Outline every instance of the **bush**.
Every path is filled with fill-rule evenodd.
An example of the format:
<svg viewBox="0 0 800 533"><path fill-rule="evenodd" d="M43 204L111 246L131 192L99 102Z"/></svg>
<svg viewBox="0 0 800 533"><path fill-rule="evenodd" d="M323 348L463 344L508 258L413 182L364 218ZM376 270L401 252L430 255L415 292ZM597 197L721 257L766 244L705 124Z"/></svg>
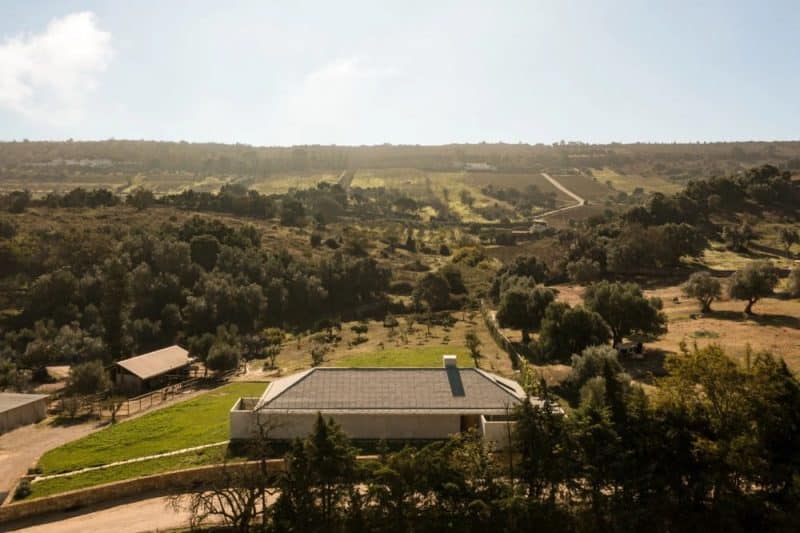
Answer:
<svg viewBox="0 0 800 533"><path fill-rule="evenodd" d="M23 499L27 497L32 493L30 484L31 485L29 480L25 479L20 482L15 491L14 495L14 499L18 500Z"/></svg>
<svg viewBox="0 0 800 533"><path fill-rule="evenodd" d="M76 365L70 368L69 376L67 382L67 387L70 392L74 394L87 395L94 394L105 391L111 387L111 382L105 370L103 364L98 360Z"/></svg>
<svg viewBox="0 0 800 533"><path fill-rule="evenodd" d="M592 346L583 350L580 355L572 355L572 369L567 380L577 389L579 389L593 377L603 376L604 368L606 364L610 365L615 375L623 372L623 369L618 360L617 351L613 348L609 346Z"/></svg>
<svg viewBox="0 0 800 533"><path fill-rule="evenodd" d="M210 349L206 362L206 367L214 372L221 373L234 369L238 367L241 354L239 348L227 342L217 342Z"/></svg>
<svg viewBox="0 0 800 533"><path fill-rule="evenodd" d="M413 292L414 286L410 282L404 281L398 281L392 282L389 286L388 291L390 294L401 295L409 295Z"/></svg>

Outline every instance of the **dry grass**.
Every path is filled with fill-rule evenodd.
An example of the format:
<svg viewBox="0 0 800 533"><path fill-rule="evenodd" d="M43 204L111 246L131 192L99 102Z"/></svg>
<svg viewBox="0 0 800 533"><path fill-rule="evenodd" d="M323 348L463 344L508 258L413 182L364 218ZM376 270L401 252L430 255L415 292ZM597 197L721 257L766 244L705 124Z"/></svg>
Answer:
<svg viewBox="0 0 800 533"><path fill-rule="evenodd" d="M665 194L669 194L678 192L684 188L682 184L676 183L664 178L655 176L650 177L646 177L636 174L622 174L609 168L604 168L600 169L592 169L592 173L602 185L610 181L614 189L631 194L637 188L641 188L646 192L661 192Z"/></svg>
<svg viewBox="0 0 800 533"><path fill-rule="evenodd" d="M361 366L370 366L369 358L375 356L375 366L381 366L381 360L386 358L382 354L391 356L392 360L402 362L399 355L406 351L409 355L408 361L416 365L420 359L413 354L423 353L428 360L432 349L438 354L434 359L440 362L440 357L446 353L455 353L462 357L466 357L464 338L467 331L474 328L482 343L481 350L482 356L477 364L480 368L506 376L514 375L509 356L494 343L479 314L464 316L461 312L452 314L457 321L451 329L433 325L429 334L425 325L414 324L412 332L404 336L400 332L408 327L404 317L397 316L400 325L393 334L378 321L370 321L366 335L367 341L356 345L351 344L356 335L349 328L357 322L343 323L340 342L330 346L330 351L325 355L324 366L349 366L348 361L355 361ZM279 374L289 374L311 367L311 351L315 345L311 335L302 335L286 342L278 358ZM249 367L248 380L260 376L274 375L274 371L262 371L263 361L252 361Z"/></svg>
<svg viewBox="0 0 800 533"><path fill-rule="evenodd" d="M602 202L616 195L616 191L612 188L610 188L603 182L581 174L568 174L564 175L550 175L571 191L593 203Z"/></svg>
<svg viewBox="0 0 800 533"><path fill-rule="evenodd" d="M756 351L767 350L784 359L793 371L800 372L800 301L776 297L763 299L754 305L755 316L747 317L742 313L746 303L741 301L723 300L712 304L713 312L707 315L701 315L698 303L683 296L678 285L644 292L649 296L657 296L662 299L668 320L668 332L656 340L646 344L649 348L669 353L679 353L681 341L691 346L695 343L701 347L715 342L723 346L735 357L744 357L749 347ZM558 298L573 305L582 301L582 286L557 286L559 293Z"/></svg>

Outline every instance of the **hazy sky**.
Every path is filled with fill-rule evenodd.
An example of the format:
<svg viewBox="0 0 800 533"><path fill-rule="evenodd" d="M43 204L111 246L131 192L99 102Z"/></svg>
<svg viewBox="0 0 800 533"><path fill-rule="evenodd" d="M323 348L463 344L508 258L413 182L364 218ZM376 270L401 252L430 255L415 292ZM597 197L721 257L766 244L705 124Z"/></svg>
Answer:
<svg viewBox="0 0 800 533"><path fill-rule="evenodd" d="M516 2L374 1L121 1L96 2L0 0L0 139L98 139L111 138L236 142L264 145L486 142L551 142L562 139L594 142L800 139L800 6L797 1L583 2L561 0Z"/></svg>

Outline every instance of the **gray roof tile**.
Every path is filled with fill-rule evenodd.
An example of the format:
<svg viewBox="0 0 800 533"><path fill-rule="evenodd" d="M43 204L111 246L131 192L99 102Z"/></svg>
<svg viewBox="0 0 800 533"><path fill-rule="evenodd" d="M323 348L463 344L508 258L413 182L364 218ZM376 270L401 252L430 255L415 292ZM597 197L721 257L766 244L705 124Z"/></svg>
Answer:
<svg viewBox="0 0 800 533"><path fill-rule="evenodd" d="M359 411L363 410L425 412L447 410L501 410L515 405L525 398L524 392L516 382L477 369L467 368L363 368L355 369L322 367L276 380L267 389L261 399L257 408L263 410L320 410Z"/></svg>

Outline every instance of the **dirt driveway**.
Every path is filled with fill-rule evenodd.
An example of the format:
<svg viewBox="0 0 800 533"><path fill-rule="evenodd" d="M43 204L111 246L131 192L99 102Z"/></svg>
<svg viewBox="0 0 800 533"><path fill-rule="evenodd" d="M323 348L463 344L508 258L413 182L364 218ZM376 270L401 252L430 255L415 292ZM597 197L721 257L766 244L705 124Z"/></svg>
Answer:
<svg viewBox="0 0 800 533"><path fill-rule="evenodd" d="M168 499L164 496L155 496L143 499L138 497L115 501L105 505L99 505L69 512L53 513L32 519L0 526L0 531L14 531L28 533L47 533L55 531L62 533L83 533L87 531L113 531L117 533L133 533L175 529L188 526L188 516L184 511L176 512L168 506ZM12 529L3 529L4 526Z"/></svg>
<svg viewBox="0 0 800 533"><path fill-rule="evenodd" d="M0 435L0 502L2 502L21 476L25 474L28 468L32 466L44 452L90 433L102 427L95 421L65 426L50 425L46 420L34 425L24 426Z"/></svg>

